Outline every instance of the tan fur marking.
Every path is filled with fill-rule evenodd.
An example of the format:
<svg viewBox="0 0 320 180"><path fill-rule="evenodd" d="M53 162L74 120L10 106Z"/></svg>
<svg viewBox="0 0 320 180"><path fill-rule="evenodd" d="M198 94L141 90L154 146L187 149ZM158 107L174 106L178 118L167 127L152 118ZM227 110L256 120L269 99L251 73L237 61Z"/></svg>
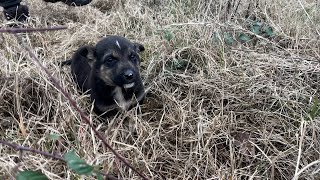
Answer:
<svg viewBox="0 0 320 180"><path fill-rule="evenodd" d="M104 66L100 66L102 67L98 70L100 71L99 74L100 78L107 84L105 85L109 85L113 86L114 84L110 77L111 72L112 71L108 69Z"/></svg>
<svg viewBox="0 0 320 180"><path fill-rule="evenodd" d="M115 58L119 58L119 52L118 51L112 50L112 56Z"/></svg>
<svg viewBox="0 0 320 180"><path fill-rule="evenodd" d="M116 103L121 109L125 111L129 108L128 105L127 101L124 98L121 87L119 87L117 86L114 90L115 95L114 98L114 99Z"/></svg>
<svg viewBox="0 0 320 180"><path fill-rule="evenodd" d="M124 98L121 87L119 87L117 86L114 91L115 94L114 99L116 103L121 109L121 110L126 111L130 108L128 107L138 104L138 102L142 100L146 93L146 92L139 94L138 97L135 97L135 96L130 100L126 101Z"/></svg>
<svg viewBox="0 0 320 180"><path fill-rule="evenodd" d="M100 105L98 106L100 110L104 112L108 112L113 110L121 108L120 109L120 110L127 111L130 106L134 106L135 105L140 101L143 99L143 98L147 93L150 89L151 88L147 88L145 92L137 96L139 97L133 97L133 99L128 101L125 101L125 100L122 93L121 88L122 87L116 87L116 88L114 91L115 95L114 99L115 99L116 104L107 106L102 106Z"/></svg>

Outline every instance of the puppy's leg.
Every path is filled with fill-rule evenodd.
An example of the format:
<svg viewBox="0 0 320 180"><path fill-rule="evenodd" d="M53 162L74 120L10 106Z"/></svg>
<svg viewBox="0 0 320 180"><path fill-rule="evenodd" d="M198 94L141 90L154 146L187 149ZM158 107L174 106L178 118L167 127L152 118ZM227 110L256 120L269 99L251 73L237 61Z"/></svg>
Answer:
<svg viewBox="0 0 320 180"><path fill-rule="evenodd" d="M73 60L65 60L67 61L59 62L59 66L62 66L60 67L67 65L71 65L72 61Z"/></svg>

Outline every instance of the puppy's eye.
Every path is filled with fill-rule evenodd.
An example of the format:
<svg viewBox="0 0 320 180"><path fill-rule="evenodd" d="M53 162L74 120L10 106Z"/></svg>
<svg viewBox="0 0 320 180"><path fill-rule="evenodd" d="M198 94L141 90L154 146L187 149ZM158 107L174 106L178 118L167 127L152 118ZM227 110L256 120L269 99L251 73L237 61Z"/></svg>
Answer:
<svg viewBox="0 0 320 180"><path fill-rule="evenodd" d="M137 62L138 60L137 55L133 53L132 52L129 56L130 60L134 62Z"/></svg>
<svg viewBox="0 0 320 180"><path fill-rule="evenodd" d="M133 53L130 54L130 59L133 59L137 56Z"/></svg>
<svg viewBox="0 0 320 180"><path fill-rule="evenodd" d="M115 59L112 57L106 57L104 60L105 63L111 63L115 62Z"/></svg>

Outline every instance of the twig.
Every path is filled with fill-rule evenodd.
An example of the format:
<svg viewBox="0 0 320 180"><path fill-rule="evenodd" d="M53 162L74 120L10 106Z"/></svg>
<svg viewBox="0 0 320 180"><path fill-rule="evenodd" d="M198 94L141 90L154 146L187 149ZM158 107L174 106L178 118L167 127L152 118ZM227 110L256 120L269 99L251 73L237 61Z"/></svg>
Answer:
<svg viewBox="0 0 320 180"><path fill-rule="evenodd" d="M2 144L10 147L18 151L23 152L21 151L26 151L38 154L44 155L44 156L59 160L66 162L62 156L58 154L53 154L46 152L35 149L28 147L22 146L15 144L11 143L1 140L0 139L0 144ZM105 176L108 179L114 180L118 180L119 179L108 174L104 173L101 172L101 174Z"/></svg>
<svg viewBox="0 0 320 180"><path fill-rule="evenodd" d="M109 144L99 131L97 131L93 124L91 122L86 113L82 110L80 108L77 104L72 98L70 94L61 86L57 79L53 77L49 70L42 64L38 58L32 51L17 34L14 34L18 41L21 45L29 54L29 55L34 62L45 72L54 85L69 101L72 107L76 109L77 113L78 111L81 117L85 122L87 124L90 126L96 135L111 152L121 161L128 167L138 174L141 178L145 180L149 180L149 178L147 177L142 173L137 170L124 158L115 150Z"/></svg>
<svg viewBox="0 0 320 180"><path fill-rule="evenodd" d="M65 26L58 26L56 27L39 28L12 28L4 29L0 29L0 33L10 33L14 34L19 33L24 33L39 32L50 31L63 30L68 28Z"/></svg>
<svg viewBox="0 0 320 180"><path fill-rule="evenodd" d="M50 154L50 153L38 150L27 147L22 146L15 144L11 143L1 140L0 139L0 144L3 144L12 148L18 151L25 151L32 152L38 154L45 155L43 156L54 158L52 159L57 159L63 161L64 161L63 157L61 155L55 154Z"/></svg>
<svg viewBox="0 0 320 180"><path fill-rule="evenodd" d="M296 172L294 178L293 176L293 180L298 180L300 175L301 174L306 170L312 166L317 165L315 164L320 164L320 160L316 160L318 161L315 161L311 163L310 163L301 169L300 171Z"/></svg>

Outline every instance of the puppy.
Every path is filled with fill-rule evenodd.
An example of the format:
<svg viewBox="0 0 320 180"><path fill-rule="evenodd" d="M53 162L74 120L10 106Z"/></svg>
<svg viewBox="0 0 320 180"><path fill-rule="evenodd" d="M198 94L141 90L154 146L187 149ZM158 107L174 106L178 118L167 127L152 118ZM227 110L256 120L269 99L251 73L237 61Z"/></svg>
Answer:
<svg viewBox="0 0 320 180"><path fill-rule="evenodd" d="M121 110L126 111L136 105L137 103L142 104L145 94L145 89L140 76L140 60L139 53L144 52L144 46L138 43L133 43L123 37L117 36L109 36L98 42L95 47L91 46L84 46L78 49L74 54L71 60L63 62L62 65L71 65L71 71L73 78L82 92L89 93L92 101L94 104L94 111L99 115L103 114L107 115L113 112Z"/></svg>

